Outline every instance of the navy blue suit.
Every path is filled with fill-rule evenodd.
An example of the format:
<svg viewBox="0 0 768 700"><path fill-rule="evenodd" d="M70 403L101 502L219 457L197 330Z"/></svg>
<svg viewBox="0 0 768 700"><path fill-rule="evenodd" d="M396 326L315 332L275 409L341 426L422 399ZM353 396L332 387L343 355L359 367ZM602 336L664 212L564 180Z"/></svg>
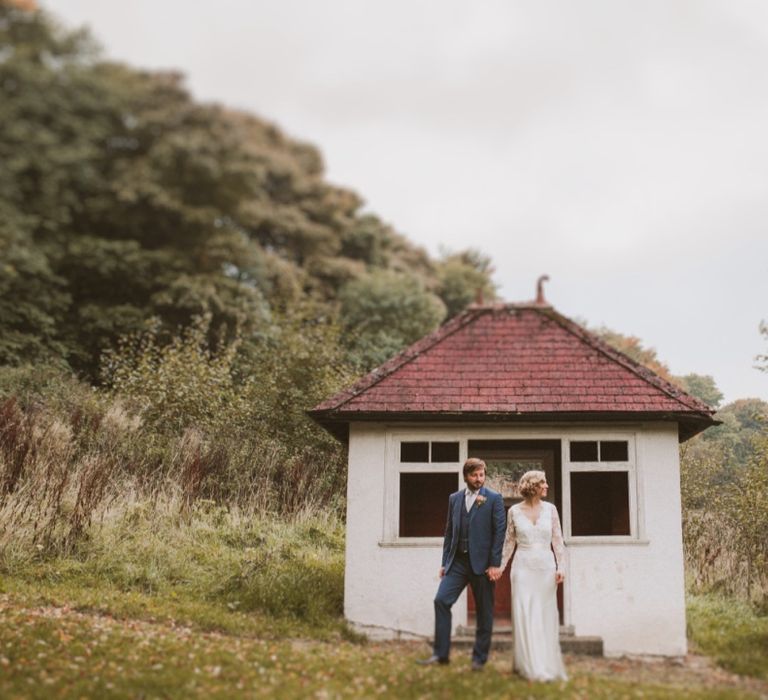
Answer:
<svg viewBox="0 0 768 700"><path fill-rule="evenodd" d="M441 580L435 600L435 636L433 653L441 659L448 659L450 650L451 620L451 608L467 585L471 586L475 600L477 621L475 643L472 656L474 661L483 664L487 661L492 632L495 584L489 580L485 572L490 567L500 567L506 527L506 513L501 495L482 486L471 510L466 514L465 501L465 488L449 496L448 514L444 539L442 564L446 573ZM460 548L462 523L467 534L468 552L462 552Z"/></svg>

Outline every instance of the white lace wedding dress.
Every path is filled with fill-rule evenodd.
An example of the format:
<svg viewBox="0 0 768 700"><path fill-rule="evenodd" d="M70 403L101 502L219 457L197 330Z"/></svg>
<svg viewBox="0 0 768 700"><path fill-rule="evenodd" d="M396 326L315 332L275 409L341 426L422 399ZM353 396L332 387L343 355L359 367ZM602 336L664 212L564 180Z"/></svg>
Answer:
<svg viewBox="0 0 768 700"><path fill-rule="evenodd" d="M509 508L502 564L503 568L515 551L511 572L512 600L512 613L514 633L514 670L530 680L568 680L559 645L559 619L556 596L556 571L564 571L564 545L557 509L553 504L542 501L538 519L535 524L521 511L519 503Z"/></svg>

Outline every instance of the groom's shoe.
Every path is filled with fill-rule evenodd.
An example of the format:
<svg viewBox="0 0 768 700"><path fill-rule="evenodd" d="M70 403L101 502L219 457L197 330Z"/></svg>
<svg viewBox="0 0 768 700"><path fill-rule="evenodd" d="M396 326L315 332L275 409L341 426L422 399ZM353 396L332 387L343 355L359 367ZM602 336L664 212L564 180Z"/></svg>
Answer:
<svg viewBox="0 0 768 700"><path fill-rule="evenodd" d="M484 663L481 662L476 660L472 660L471 669L476 672L482 671L484 667Z"/></svg>
<svg viewBox="0 0 768 700"><path fill-rule="evenodd" d="M445 665L449 664L449 659L439 657L433 654L433 655L426 659L421 660L417 660L417 664L425 666L428 665Z"/></svg>

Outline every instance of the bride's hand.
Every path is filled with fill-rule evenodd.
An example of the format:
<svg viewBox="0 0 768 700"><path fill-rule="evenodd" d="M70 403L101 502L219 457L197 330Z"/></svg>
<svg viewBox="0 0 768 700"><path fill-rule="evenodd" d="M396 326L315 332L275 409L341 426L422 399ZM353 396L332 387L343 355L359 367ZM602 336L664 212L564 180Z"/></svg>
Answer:
<svg viewBox="0 0 768 700"><path fill-rule="evenodd" d="M559 584L563 582L565 577L563 573L557 570L556 575L556 584Z"/></svg>

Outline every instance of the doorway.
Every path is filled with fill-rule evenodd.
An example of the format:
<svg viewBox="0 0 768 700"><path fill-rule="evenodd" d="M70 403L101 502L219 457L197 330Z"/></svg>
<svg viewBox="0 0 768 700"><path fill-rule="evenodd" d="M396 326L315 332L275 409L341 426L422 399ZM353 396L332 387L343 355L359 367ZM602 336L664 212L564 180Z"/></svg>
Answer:
<svg viewBox="0 0 768 700"><path fill-rule="evenodd" d="M502 494L504 501L505 509L522 500L517 489L517 481L527 470L538 470L545 472L550 489L546 500L553 503L562 514L562 496L561 473L562 457L560 440L507 440L483 439L468 441L468 456L483 459L487 466L486 486ZM511 604L510 561L496 587L494 617L500 625L511 624ZM468 622L473 625L475 616L475 603L471 590L468 588ZM557 592L558 607L561 625L563 623L563 587L560 583Z"/></svg>

